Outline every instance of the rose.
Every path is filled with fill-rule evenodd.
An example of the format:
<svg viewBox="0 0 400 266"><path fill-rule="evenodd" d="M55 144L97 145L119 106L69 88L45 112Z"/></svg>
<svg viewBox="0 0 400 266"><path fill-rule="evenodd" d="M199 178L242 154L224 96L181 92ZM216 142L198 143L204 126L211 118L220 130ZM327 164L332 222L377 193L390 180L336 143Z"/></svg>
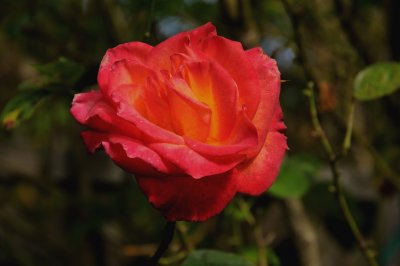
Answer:
<svg viewBox="0 0 400 266"><path fill-rule="evenodd" d="M102 147L115 163L128 172L135 174L138 184L149 200L168 220L204 220L219 213L231 200L236 193L259 195L269 187L276 177L287 146L281 109L279 104L280 76L275 61L264 54L260 47L244 51L240 43L218 36L214 26L209 23L191 31L180 33L153 47L141 42L126 43L108 50L102 61L98 75L99 90L77 94L73 100L71 112L77 121L90 129L82 133L83 139L90 152Z"/></svg>

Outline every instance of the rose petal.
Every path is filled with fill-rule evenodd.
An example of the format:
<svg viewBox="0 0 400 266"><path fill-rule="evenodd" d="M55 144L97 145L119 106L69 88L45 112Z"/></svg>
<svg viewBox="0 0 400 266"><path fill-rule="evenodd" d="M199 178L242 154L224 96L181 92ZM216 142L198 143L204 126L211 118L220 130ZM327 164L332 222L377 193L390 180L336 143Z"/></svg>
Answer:
<svg viewBox="0 0 400 266"><path fill-rule="evenodd" d="M187 174L196 179L200 179L206 176L214 175L219 174L226 172L230 170L240 162L240 160L233 161L228 157L214 158L210 159L200 155L193 150L189 148L185 145L181 145L162 143L154 143L149 145L149 148L157 152L161 157L170 162Z"/></svg>
<svg viewBox="0 0 400 266"><path fill-rule="evenodd" d="M174 221L178 220L195 221L203 221L221 212L231 200L234 196L236 192L236 181L230 173L225 174L205 177L201 179L196 179L186 176L143 177L139 175L136 176L138 184L147 197L151 204L161 211L167 220Z"/></svg>
<svg viewBox="0 0 400 266"><path fill-rule="evenodd" d="M139 137L140 133L134 125L117 116L115 110L105 101L101 92L97 91L92 91L90 92L75 94L70 111L77 121L80 123L98 131L107 132L114 132L133 137Z"/></svg>
<svg viewBox="0 0 400 266"><path fill-rule="evenodd" d="M242 44L219 36L215 36L210 38L205 42L200 43L196 48L200 49L209 59L216 62L220 65L228 72L230 77L234 80L237 85L239 92L239 100L240 104L246 107L246 113L249 118L253 117L258 107L260 96L260 84L254 68L251 62L243 49Z"/></svg>
<svg viewBox="0 0 400 266"><path fill-rule="evenodd" d="M280 84L280 74L275 61L264 54L261 48L254 48L245 52L246 54L253 64L257 72L261 87L260 103L256 112L252 120L258 131L259 135L259 149L263 146L273 117L275 110L279 104Z"/></svg>
<svg viewBox="0 0 400 266"><path fill-rule="evenodd" d="M141 63L136 61L127 60L123 59L125 60L116 61L108 70L104 70L103 72L107 71L109 75L109 82L108 86L104 87L100 87L104 95L111 97L112 93L118 93L118 89L122 86L132 85L136 88L140 88L142 86L146 83L148 77L153 74L153 70L150 69ZM132 97L135 91L132 89Z"/></svg>
<svg viewBox="0 0 400 266"><path fill-rule="evenodd" d="M191 62L186 65L186 72L183 74L190 87L198 100L208 105L212 112L210 133L209 138L209 142L219 142L224 140L229 136L236 121L236 118L239 108L237 101L238 97L238 90L236 84L225 70L217 64L213 62Z"/></svg>
<svg viewBox="0 0 400 266"><path fill-rule="evenodd" d="M271 130L268 134L265 143L258 155L252 160L238 166L234 169L233 173L238 182L238 192L253 195L259 195L269 188L278 174L280 166L287 148L287 139L283 132L286 128L282 121L282 113L280 107L276 112L271 126Z"/></svg>
<svg viewBox="0 0 400 266"><path fill-rule="evenodd" d="M216 145L212 145L194 140L186 138L184 138L186 144L192 149L203 156L209 158L213 158L224 157L225 159L230 158L234 160L241 160L245 158L249 153L254 151L258 144L258 135L257 130L251 122L247 118L243 111L238 114L238 118L229 138L225 139L227 140Z"/></svg>
<svg viewBox="0 0 400 266"><path fill-rule="evenodd" d="M153 48L153 47L147 44L140 42L131 42L122 44L110 49L108 49L102 60L99 71L98 76L98 82L101 90L107 90L109 85L109 80L111 68L114 63L121 60L126 60L135 61L143 63L145 62L148 54Z"/></svg>
<svg viewBox="0 0 400 266"><path fill-rule="evenodd" d="M158 176L162 173L167 174L176 174L180 172L174 167L165 161L155 152L140 142L127 137L111 134L107 134L90 131L86 131L82 133L84 141L90 152L94 152L97 149L103 146L106 152L116 164L126 171L130 173L140 174L145 176L149 175L153 176Z"/></svg>
<svg viewBox="0 0 400 266"><path fill-rule="evenodd" d="M172 85L170 86L167 94L171 118L175 132L179 135L203 141L206 140L209 134L211 114L211 111L209 107L196 100L191 94L190 96L191 91L184 80L174 79Z"/></svg>
<svg viewBox="0 0 400 266"><path fill-rule="evenodd" d="M130 105L122 98L118 95L113 96L115 103L116 101L119 105L117 112L117 115L126 120L134 124L138 129L142 133L146 139L149 139L149 142L156 142L167 143L182 144L184 139L173 132L160 127L157 125L151 122L144 117L136 110Z"/></svg>
<svg viewBox="0 0 400 266"><path fill-rule="evenodd" d="M212 36L216 35L215 27L210 23L208 23L192 31L187 32L183 32L171 37L157 45L150 53L148 57L147 62L150 67L154 69L163 69L171 71L171 67L170 56L174 54L181 53L187 53L187 49L193 44L191 43L197 44Z"/></svg>
<svg viewBox="0 0 400 266"><path fill-rule="evenodd" d="M89 152L93 154L96 150L101 148L102 147L102 143L103 141L108 139L108 133L103 133L91 131L83 131L81 134L83 140Z"/></svg>
<svg viewBox="0 0 400 266"><path fill-rule="evenodd" d="M191 43L193 46L206 41L212 37L217 35L216 29L215 26L209 22L191 31L189 31L189 35Z"/></svg>

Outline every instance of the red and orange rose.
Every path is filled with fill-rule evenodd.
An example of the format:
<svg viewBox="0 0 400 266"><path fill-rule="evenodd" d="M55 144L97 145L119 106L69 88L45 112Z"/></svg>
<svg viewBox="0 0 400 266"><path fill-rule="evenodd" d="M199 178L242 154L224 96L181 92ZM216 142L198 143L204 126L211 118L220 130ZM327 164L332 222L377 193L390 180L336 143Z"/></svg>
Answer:
<svg viewBox="0 0 400 266"><path fill-rule="evenodd" d="M154 47L140 42L130 42L108 50L101 63L98 78L99 90L77 94L73 100L71 112L77 121L89 128L82 133L85 144L92 153L101 146L115 163L128 172L135 174L138 183L150 202L170 220L204 220L220 212L237 193L258 195L266 190L276 177L287 146L284 134L285 127L279 102L280 84L280 75L275 61L264 54L260 47L244 51L240 43L218 36L214 26L209 23L191 31L178 34Z"/></svg>

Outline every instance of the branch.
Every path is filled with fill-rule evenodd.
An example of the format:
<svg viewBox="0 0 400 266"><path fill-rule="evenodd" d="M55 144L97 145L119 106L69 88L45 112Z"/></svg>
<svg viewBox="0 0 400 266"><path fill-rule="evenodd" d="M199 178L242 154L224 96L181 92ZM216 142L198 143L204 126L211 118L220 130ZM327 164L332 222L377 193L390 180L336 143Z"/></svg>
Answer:
<svg viewBox="0 0 400 266"><path fill-rule="evenodd" d="M314 92L312 84L309 84L308 88L304 91L309 100L310 109L310 113L312 120L313 126L317 134L324 149L328 156L329 160L329 165L331 170L333 181L333 191L342 213L347 223L351 230L353 235L356 239L359 248L362 253L370 266L378 266L376 258L376 251L369 244L365 239L360 230L351 212L347 201L341 186L340 182L341 176L337 168L337 157L333 150L329 140L320 124L316 107Z"/></svg>
<svg viewBox="0 0 400 266"><path fill-rule="evenodd" d="M349 112L347 120L346 131L344 140L342 146L342 155L347 155L349 148L350 150L351 144L351 140L353 131L353 127L355 108L355 101L352 97L352 99L349 106Z"/></svg>

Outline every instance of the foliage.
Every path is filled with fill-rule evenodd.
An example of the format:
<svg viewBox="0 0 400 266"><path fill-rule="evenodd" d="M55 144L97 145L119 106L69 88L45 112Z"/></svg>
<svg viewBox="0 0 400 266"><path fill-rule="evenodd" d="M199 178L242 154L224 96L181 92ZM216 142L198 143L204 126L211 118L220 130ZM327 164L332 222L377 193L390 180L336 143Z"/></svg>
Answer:
<svg viewBox="0 0 400 266"><path fill-rule="evenodd" d="M275 196L283 198L300 198L307 193L308 189L311 187L313 176L315 176L318 169L318 163L316 159L308 156L297 155L293 157L287 157L283 163L281 167L279 176L272 186L268 191L270 193Z"/></svg>
<svg viewBox="0 0 400 266"><path fill-rule="evenodd" d="M358 73L355 80L354 89L354 97L359 100L373 100L386 95L390 95L400 88L400 64L393 62L391 63L378 63L370 66L364 69Z"/></svg>

